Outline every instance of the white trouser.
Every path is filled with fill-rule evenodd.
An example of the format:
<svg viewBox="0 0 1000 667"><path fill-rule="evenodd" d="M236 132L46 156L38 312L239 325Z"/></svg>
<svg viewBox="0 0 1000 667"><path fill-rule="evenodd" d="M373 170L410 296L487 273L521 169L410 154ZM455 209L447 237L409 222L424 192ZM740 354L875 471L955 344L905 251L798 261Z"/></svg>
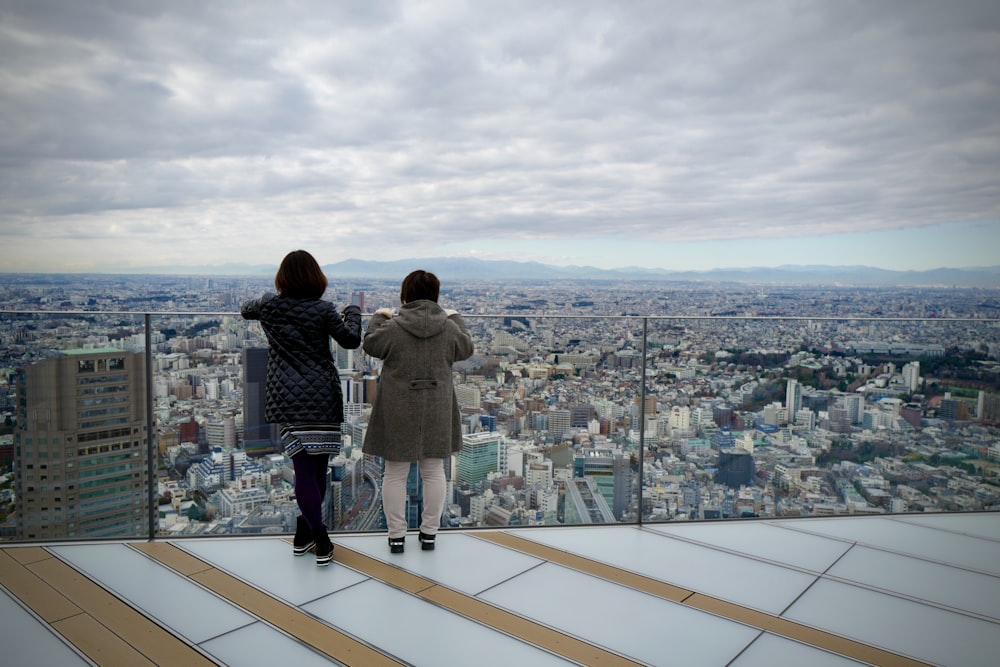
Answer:
<svg viewBox="0 0 1000 667"><path fill-rule="evenodd" d="M408 529L405 513L406 497L406 483L411 463L386 460L382 483L383 510L386 518L389 537L394 538L403 537ZM445 504L446 484L443 459L432 458L419 460L419 471L423 484L423 509L421 517L420 531L434 536L438 531Z"/></svg>

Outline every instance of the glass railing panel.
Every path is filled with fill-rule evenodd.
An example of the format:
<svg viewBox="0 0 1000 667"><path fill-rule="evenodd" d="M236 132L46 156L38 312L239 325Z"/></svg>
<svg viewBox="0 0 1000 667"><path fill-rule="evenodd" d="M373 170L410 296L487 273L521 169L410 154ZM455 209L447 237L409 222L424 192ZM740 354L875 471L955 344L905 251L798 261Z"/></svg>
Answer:
<svg viewBox="0 0 1000 667"><path fill-rule="evenodd" d="M528 311L501 317L473 316L466 318L478 346L474 359L458 365L456 392L463 414L466 433L462 452L453 458L454 504L450 509L449 523L456 526L539 525L578 525L637 521L635 487L638 469L643 320L629 317L590 317L539 315Z"/></svg>
<svg viewBox="0 0 1000 667"><path fill-rule="evenodd" d="M0 485L0 533L4 539L45 540L139 537L148 534L150 515L146 366L144 322L142 314L97 312L89 313L4 313L0 318L0 378L0 401L3 415L0 439L2 475Z"/></svg>
<svg viewBox="0 0 1000 667"><path fill-rule="evenodd" d="M643 521L659 521L940 511L972 511L998 507L997 457L1000 384L997 361L1000 333L996 321L937 318L882 319L778 318L710 318L690 320L649 319L647 388L657 412L647 420L642 495Z"/></svg>
<svg viewBox="0 0 1000 667"><path fill-rule="evenodd" d="M772 316L687 315L670 317L554 315L518 309L508 314L468 314L465 318L477 346L474 357L455 366L456 394L463 414L464 450L449 461L449 502L443 524L448 528L612 523L933 511L973 511L997 507L998 322L979 318L855 318ZM281 452L275 427L263 419L267 344L260 327L233 312L140 314L103 312L32 313L5 311L0 316L0 399L2 405L0 508L3 539L43 540L291 533L296 515L291 466ZM357 350L335 350L345 401L345 447L331 465L325 515L332 530L383 531L379 489L381 464L360 451L381 363ZM415 527L422 497L414 475L408 509Z"/></svg>

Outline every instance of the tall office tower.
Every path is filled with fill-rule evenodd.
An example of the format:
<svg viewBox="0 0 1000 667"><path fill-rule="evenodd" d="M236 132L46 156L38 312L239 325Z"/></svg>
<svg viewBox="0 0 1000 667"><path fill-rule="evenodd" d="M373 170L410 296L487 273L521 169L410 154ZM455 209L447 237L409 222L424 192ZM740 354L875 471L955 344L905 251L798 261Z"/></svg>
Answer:
<svg viewBox="0 0 1000 667"><path fill-rule="evenodd" d="M752 485L755 467L752 454L743 450L733 448L720 450L718 461L718 468L714 480L731 488L738 488L742 485Z"/></svg>
<svg viewBox="0 0 1000 667"><path fill-rule="evenodd" d="M977 416L980 421L993 422L1000 422L1000 395L981 392L978 401L978 412Z"/></svg>
<svg viewBox="0 0 1000 667"><path fill-rule="evenodd" d="M922 409L920 403L907 403L900 408L900 415L904 420L915 428L920 428L921 424Z"/></svg>
<svg viewBox="0 0 1000 667"><path fill-rule="evenodd" d="M795 425L804 427L809 430L813 430L815 427L816 414L811 410L807 408L802 408L795 414L794 421Z"/></svg>
<svg viewBox="0 0 1000 667"><path fill-rule="evenodd" d="M863 414L864 399L862 395L856 394L846 394L841 399L846 410L848 418L852 424L860 424L862 420Z"/></svg>
<svg viewBox="0 0 1000 667"><path fill-rule="evenodd" d="M62 351L58 356L21 369L17 374L18 424L15 434L14 487L19 506L16 529L18 539L55 539L89 537L133 537L148 534L149 500L148 460L149 438L146 421L146 374L143 354L126 352L113 348Z"/></svg>
<svg viewBox="0 0 1000 667"><path fill-rule="evenodd" d="M557 444L563 440L570 431L570 422L571 414L569 410L549 409L547 412L549 434L555 444Z"/></svg>
<svg viewBox="0 0 1000 667"><path fill-rule="evenodd" d="M355 349L345 349L336 343L331 341L334 352L334 357L335 363L342 380L346 378L351 378L354 374L354 365Z"/></svg>
<svg viewBox="0 0 1000 667"><path fill-rule="evenodd" d="M591 420L596 413L594 406L587 404L575 404L570 407L570 426L574 428L587 428ZM647 417L652 416L655 412L646 412Z"/></svg>
<svg viewBox="0 0 1000 667"><path fill-rule="evenodd" d="M278 425L267 423L265 417L266 387L267 348L245 348L242 353L242 362L245 374L243 404L244 430L244 450L253 455L260 455L277 452L279 447Z"/></svg>
<svg viewBox="0 0 1000 667"><path fill-rule="evenodd" d="M486 479L490 472L502 472L500 464L501 460L506 461L506 448L503 442L503 436L495 432L482 432L463 436L463 449L457 454L456 481L457 486L465 484L471 487Z"/></svg>
<svg viewBox="0 0 1000 667"><path fill-rule="evenodd" d="M788 415L795 415L802 407L802 387L796 379L788 379L786 387L786 396L785 407Z"/></svg>
<svg viewBox="0 0 1000 667"><path fill-rule="evenodd" d="M904 365L901 372L904 384L909 392L914 392L919 388L920 376L920 366L919 361L912 361Z"/></svg>
<svg viewBox="0 0 1000 667"><path fill-rule="evenodd" d="M654 395L645 396L645 403L644 412L646 417L655 416L657 413L657 397ZM637 395L634 400L637 407L640 407L640 399Z"/></svg>
<svg viewBox="0 0 1000 667"><path fill-rule="evenodd" d="M941 399L938 411L938 417L948 421L962 421L970 419L970 413L969 406L964 400L952 397L950 393L946 392L944 398Z"/></svg>
<svg viewBox="0 0 1000 667"><path fill-rule="evenodd" d="M852 421L846 408L841 403L829 409L830 428L835 432L844 433L850 432Z"/></svg>
<svg viewBox="0 0 1000 667"><path fill-rule="evenodd" d="M322 512L324 523L328 528L335 530L341 530L345 528L344 503L344 497L349 494L350 481L346 468L345 461L341 459L332 459L326 475L326 493L323 501Z"/></svg>
<svg viewBox="0 0 1000 667"><path fill-rule="evenodd" d="M713 405L713 420L718 427L725 429L732 428L734 420L734 411L732 407L727 405Z"/></svg>
<svg viewBox="0 0 1000 667"><path fill-rule="evenodd" d="M477 385L469 383L459 383L454 386L456 398L460 407L467 408L472 408L479 409L481 404L481 391Z"/></svg>
<svg viewBox="0 0 1000 667"><path fill-rule="evenodd" d="M691 427L691 414L689 406L676 406L676 405L671 408L670 417L670 425L672 429L679 429L686 430Z"/></svg>
<svg viewBox="0 0 1000 667"><path fill-rule="evenodd" d="M365 295L364 291L359 291L357 292L353 292L351 296L351 304L358 306L363 314L365 311Z"/></svg>

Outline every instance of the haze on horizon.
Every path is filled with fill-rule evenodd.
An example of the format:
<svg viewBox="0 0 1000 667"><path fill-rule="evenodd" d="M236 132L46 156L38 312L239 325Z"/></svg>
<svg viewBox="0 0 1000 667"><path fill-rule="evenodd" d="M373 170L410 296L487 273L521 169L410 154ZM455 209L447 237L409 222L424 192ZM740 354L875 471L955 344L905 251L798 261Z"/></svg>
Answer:
<svg viewBox="0 0 1000 667"><path fill-rule="evenodd" d="M605 268L640 267L686 270L797 264L862 265L899 270L1000 265L1000 4L993 0L845 2L508 2L197 3L73 3L38 0L8 3L0 10L0 244L5 272L108 272L232 263L276 265L287 250L306 247L325 265L349 258L471 257Z"/></svg>

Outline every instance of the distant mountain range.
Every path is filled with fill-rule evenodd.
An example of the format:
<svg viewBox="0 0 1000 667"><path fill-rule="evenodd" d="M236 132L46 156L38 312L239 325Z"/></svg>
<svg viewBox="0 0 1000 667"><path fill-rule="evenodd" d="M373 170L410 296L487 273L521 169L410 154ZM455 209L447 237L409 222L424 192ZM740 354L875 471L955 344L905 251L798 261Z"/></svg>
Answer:
<svg viewBox="0 0 1000 667"><path fill-rule="evenodd" d="M1000 266L961 269L947 268L919 271L897 271L864 266L797 265L717 269L702 271L678 271L637 267L604 269L588 266L556 266L533 262L497 261L466 258L425 258L390 261L350 259L324 266L325 274L332 279L359 279L400 280L412 270L419 268L434 272L444 280L556 280L682 282L764 284L781 285L918 286L1000 288ZM252 265L229 263L224 265L200 267L196 274L213 275L274 275L277 265ZM142 273L193 274L190 267L151 267Z"/></svg>
<svg viewBox="0 0 1000 667"><path fill-rule="evenodd" d="M444 279L479 280L530 280L653 281L803 285L908 286L932 286L1000 288L1000 266L963 269L944 268L922 271L895 271L863 266L788 265L779 267L760 267L721 269L702 271L676 271L635 267L604 269L587 266L555 266L534 262L496 261L460 258L433 258L395 261L375 261L351 259L324 266L328 278L357 278L400 279L412 270L419 268L434 272Z"/></svg>

